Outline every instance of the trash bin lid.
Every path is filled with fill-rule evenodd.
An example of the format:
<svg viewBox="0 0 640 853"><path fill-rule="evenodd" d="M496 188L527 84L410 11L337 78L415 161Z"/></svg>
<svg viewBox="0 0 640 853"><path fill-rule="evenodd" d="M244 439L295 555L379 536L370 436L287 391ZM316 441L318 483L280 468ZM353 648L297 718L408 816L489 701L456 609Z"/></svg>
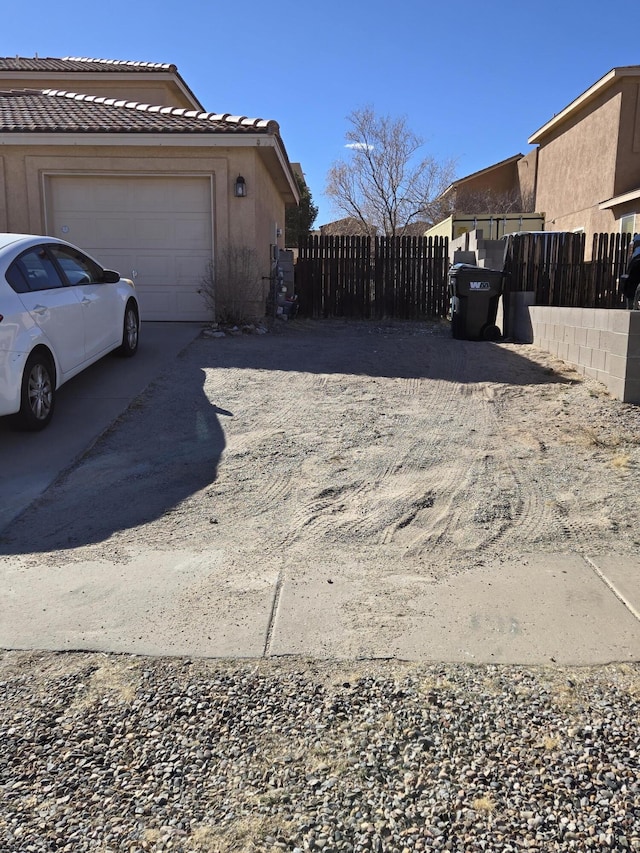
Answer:
<svg viewBox="0 0 640 853"><path fill-rule="evenodd" d="M451 266L449 270L449 275L455 275L459 273L470 272L477 272L483 274L503 275L503 270L499 270L462 263L458 263Z"/></svg>

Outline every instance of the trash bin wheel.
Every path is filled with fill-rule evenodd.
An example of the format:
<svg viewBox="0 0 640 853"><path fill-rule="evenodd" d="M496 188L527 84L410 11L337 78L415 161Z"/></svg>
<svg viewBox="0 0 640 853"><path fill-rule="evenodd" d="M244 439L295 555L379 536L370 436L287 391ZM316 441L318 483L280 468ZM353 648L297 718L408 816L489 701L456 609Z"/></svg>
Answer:
<svg viewBox="0 0 640 853"><path fill-rule="evenodd" d="M488 324L483 327L481 335L482 339L486 341L495 341L500 339L501 335L500 329L496 325L492 324Z"/></svg>
<svg viewBox="0 0 640 853"><path fill-rule="evenodd" d="M451 319L451 327L452 335L454 339L461 339L463 336L462 319L460 316L459 312L453 312Z"/></svg>

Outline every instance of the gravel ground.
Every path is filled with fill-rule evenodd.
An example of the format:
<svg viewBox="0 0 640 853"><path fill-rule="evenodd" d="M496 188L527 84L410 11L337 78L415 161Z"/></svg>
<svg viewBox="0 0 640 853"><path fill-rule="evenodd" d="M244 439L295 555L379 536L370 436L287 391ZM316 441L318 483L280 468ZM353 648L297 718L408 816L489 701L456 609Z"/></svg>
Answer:
<svg viewBox="0 0 640 853"><path fill-rule="evenodd" d="M9 853L36 851L272 851L499 851L640 850L640 667L628 665L575 669L451 665L410 666L397 662L326 664L310 661L211 662L97 655L8 652L0 656L2 805L0 813L0 849Z"/></svg>

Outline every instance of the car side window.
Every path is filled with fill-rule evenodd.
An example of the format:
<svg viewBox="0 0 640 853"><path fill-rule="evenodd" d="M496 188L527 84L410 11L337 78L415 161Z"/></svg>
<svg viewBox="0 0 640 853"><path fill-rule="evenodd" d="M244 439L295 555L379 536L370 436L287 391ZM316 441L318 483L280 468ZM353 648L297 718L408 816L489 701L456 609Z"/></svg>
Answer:
<svg viewBox="0 0 640 853"><path fill-rule="evenodd" d="M5 276L7 281L13 290L17 293L26 293L30 290L28 282L23 271L15 261L9 267Z"/></svg>
<svg viewBox="0 0 640 853"><path fill-rule="evenodd" d="M101 267L77 250L59 245L53 244L47 247L61 268L70 285L74 286L80 284L99 283L103 281L103 271Z"/></svg>
<svg viewBox="0 0 640 853"><path fill-rule="evenodd" d="M29 291L37 291L64 287L65 283L62 279L53 261L49 256L45 248L41 246L29 250L16 259L11 266L16 268L14 275L17 280L20 274L27 283Z"/></svg>

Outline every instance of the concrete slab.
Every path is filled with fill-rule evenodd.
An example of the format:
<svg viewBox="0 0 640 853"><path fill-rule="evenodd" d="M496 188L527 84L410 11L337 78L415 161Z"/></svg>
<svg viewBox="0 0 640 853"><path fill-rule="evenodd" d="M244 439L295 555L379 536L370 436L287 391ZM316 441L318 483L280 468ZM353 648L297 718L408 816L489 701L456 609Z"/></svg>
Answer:
<svg viewBox="0 0 640 853"><path fill-rule="evenodd" d="M420 576L398 573L376 577L374 586L356 566L341 571L334 563L296 578L284 578L269 648L272 655L298 655L325 658L395 658L423 661L530 664L593 664L640 659L640 623L579 554L564 553L526 558L516 565L486 565L438 582Z"/></svg>
<svg viewBox="0 0 640 853"><path fill-rule="evenodd" d="M201 331L202 323L142 323L139 351L133 359L124 359L109 355L61 387L58 394L54 419L47 429L38 433L23 433L12 430L7 419L0 419L0 532L33 501L97 439L129 405Z"/></svg>
<svg viewBox="0 0 640 853"><path fill-rule="evenodd" d="M595 556L586 558L607 585L635 617L640 620L640 556L636 559L615 555Z"/></svg>
<svg viewBox="0 0 640 853"><path fill-rule="evenodd" d="M0 568L0 648L60 650L86 650L147 655L222 657L261 657L264 653L277 582L277 572L230 571L229 556L209 551L206 555L186 552L141 552L126 562L57 562L54 557L40 564L30 557L3 558Z"/></svg>

